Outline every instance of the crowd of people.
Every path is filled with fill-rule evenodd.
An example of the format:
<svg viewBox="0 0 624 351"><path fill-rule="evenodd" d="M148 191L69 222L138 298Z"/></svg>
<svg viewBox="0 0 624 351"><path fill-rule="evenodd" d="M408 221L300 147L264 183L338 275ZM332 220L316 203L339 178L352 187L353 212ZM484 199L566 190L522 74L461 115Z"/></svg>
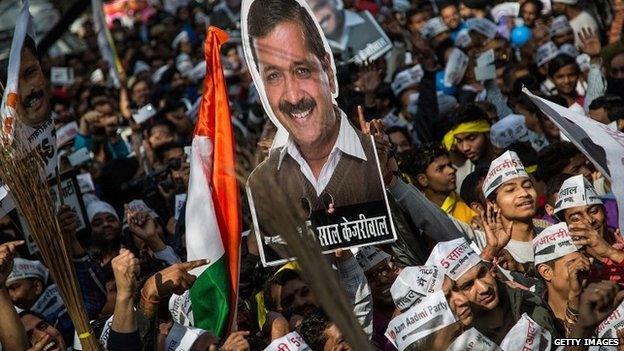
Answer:
<svg viewBox="0 0 624 351"><path fill-rule="evenodd" d="M341 283L356 318L374 350L556 350L561 338L608 338L607 351L624 344L623 317L624 242L618 223L618 208L611 181L530 98L523 89L620 132L624 130L624 7L620 0L354 0L307 0L332 49L338 90L334 106L325 112L344 111L336 120L353 128L356 135L373 134L396 237L394 242L325 254ZM39 52L34 43L25 42L19 86L25 110L45 109L53 116L60 173L78 181L81 212L61 205L57 216L76 272L84 306L95 334L106 350L305 350L324 351L352 350L350 343L319 302L297 262L264 267L245 189L246 178L271 155L278 128L268 116L245 59L241 28L241 0L201 1L113 1L108 4L109 29L123 68L116 77L100 51L92 17L85 13L68 29L85 42L86 50L67 54ZM180 307L180 299L197 278L188 272L207 263L187 260L185 204L191 168L189 152L207 73L203 44L209 25L225 30L230 38L220 49L228 96L240 183L242 225L238 295L235 322L222 334L193 326L192 306ZM53 279L28 236L24 219L14 210L0 217L0 344L2 350L81 350L80 341ZM355 59L349 45L362 40L361 29L369 15L392 46L377 58ZM337 167L331 155L352 153L346 145L333 146L321 159L312 159L299 147L299 166L320 195L325 167ZM304 65L283 77L285 99L298 99L295 83L319 72ZM72 68L71 80L49 79L52 68ZM304 115L306 100L274 108ZM291 11L280 0L255 0L262 7ZM342 177L356 186L368 180L363 173L347 172ZM588 345L562 347L566 350L588 350ZM269 34L252 34L256 43ZM268 15L265 21L289 21Z"/></svg>

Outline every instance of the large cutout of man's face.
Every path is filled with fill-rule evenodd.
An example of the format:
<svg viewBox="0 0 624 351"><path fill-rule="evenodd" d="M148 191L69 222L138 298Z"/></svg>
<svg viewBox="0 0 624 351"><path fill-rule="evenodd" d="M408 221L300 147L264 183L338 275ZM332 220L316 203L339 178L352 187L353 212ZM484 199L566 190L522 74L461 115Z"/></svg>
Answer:
<svg viewBox="0 0 624 351"><path fill-rule="evenodd" d="M314 16L303 0L284 0L283 5L289 8L283 11L291 15L283 15L278 19L266 17L266 13L259 13L265 6L282 7L282 2L271 1L269 6L262 0L256 0L244 6L243 13L244 27L243 40L247 62L261 97L265 109L275 124L283 128L300 148L315 149L323 146L339 128L339 117L334 108L335 100L338 91L331 52L320 27L314 20ZM266 21L272 21L270 25L263 26Z"/></svg>
<svg viewBox="0 0 624 351"><path fill-rule="evenodd" d="M289 21L277 25L268 35L254 40L254 49L257 54L259 71L270 106L278 119L297 143L311 146L325 139L335 125L336 119L334 115L332 100L333 75L327 56L321 61L307 46L306 35L301 25L293 21ZM289 43L281 46L280 43Z"/></svg>
<svg viewBox="0 0 624 351"><path fill-rule="evenodd" d="M39 61L30 48L24 45L21 52L21 57L18 88L21 106L17 107L20 109L18 116L21 122L31 127L37 127L50 117L50 102L48 86Z"/></svg>

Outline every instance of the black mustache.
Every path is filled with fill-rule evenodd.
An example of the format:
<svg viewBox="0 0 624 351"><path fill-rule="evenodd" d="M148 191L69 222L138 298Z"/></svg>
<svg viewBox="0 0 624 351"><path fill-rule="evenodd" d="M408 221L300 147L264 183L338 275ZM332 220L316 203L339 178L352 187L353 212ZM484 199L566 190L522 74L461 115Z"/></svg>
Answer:
<svg viewBox="0 0 624 351"><path fill-rule="evenodd" d="M316 105L315 101L309 98L303 98L295 104L292 104L288 102L283 100L280 102L278 107L281 112L287 115L291 115L294 114L299 113L313 109Z"/></svg>
<svg viewBox="0 0 624 351"><path fill-rule="evenodd" d="M39 98L43 98L44 94L43 90L32 91L29 95L28 94L24 100L24 102L27 102L31 100Z"/></svg>

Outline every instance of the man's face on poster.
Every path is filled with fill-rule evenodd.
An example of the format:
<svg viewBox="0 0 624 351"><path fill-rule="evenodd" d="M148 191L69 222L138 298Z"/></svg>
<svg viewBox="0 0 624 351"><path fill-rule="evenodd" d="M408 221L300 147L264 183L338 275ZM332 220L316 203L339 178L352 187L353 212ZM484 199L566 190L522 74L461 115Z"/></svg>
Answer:
<svg viewBox="0 0 624 351"><path fill-rule="evenodd" d="M21 55L21 63L19 75L18 91L21 101L22 109L20 113L19 119L28 126L35 127L41 124L50 117L50 109L49 94L46 80L38 60L28 47L23 47Z"/></svg>
<svg viewBox="0 0 624 351"><path fill-rule="evenodd" d="M259 71L270 106L276 117L287 130L298 146L311 147L320 146L330 136L336 120L332 102L332 92L335 86L333 73L330 62L329 53L324 57L323 62L308 48L306 36L303 26L294 22L288 21L279 24L265 36L253 40L254 49L257 54Z"/></svg>
<svg viewBox="0 0 624 351"><path fill-rule="evenodd" d="M307 0L307 1L324 33L328 37L336 38L342 31L343 20L344 16L343 12L336 7L335 0Z"/></svg>

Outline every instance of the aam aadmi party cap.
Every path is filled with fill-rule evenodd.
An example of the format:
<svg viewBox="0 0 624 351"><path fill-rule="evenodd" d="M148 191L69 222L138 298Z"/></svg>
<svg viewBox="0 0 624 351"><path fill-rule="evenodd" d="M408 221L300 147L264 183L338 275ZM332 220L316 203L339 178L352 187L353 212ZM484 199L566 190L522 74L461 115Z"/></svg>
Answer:
<svg viewBox="0 0 624 351"><path fill-rule="evenodd" d="M390 289L390 293L397 308L402 311L406 310L426 296L440 290L444 281L444 272L434 266L408 266L403 269L397 277Z"/></svg>
<svg viewBox="0 0 624 351"><path fill-rule="evenodd" d="M518 178L527 178L529 177L522 163L517 155L514 151L507 151L494 160L491 164L483 184L483 192L486 198L505 182Z"/></svg>
<svg viewBox="0 0 624 351"><path fill-rule="evenodd" d="M605 320L600 323L596 329L596 335L600 338L618 338L617 332L624 329L624 302L622 302Z"/></svg>
<svg viewBox="0 0 624 351"><path fill-rule="evenodd" d="M24 258L14 258L13 268L6 281L7 286L8 285L15 281L23 279L33 278L37 278L42 280L45 284L49 276L49 272L47 268L39 261L23 259Z"/></svg>
<svg viewBox="0 0 624 351"><path fill-rule="evenodd" d="M500 23L501 19L504 17L509 17L514 18L519 16L520 12L520 4L517 2L505 2L497 5L493 7L490 11L492 17L496 23Z"/></svg>
<svg viewBox="0 0 624 351"><path fill-rule="evenodd" d="M494 123L490 130L490 139L493 145L499 148L506 148L510 145L516 142L524 142L529 141L529 134L528 129L526 126L525 118L523 115L511 114Z"/></svg>
<svg viewBox="0 0 624 351"><path fill-rule="evenodd" d="M553 19L550 29L550 35L552 36L564 34L573 31L573 30L566 16L564 15L559 15Z"/></svg>
<svg viewBox="0 0 624 351"><path fill-rule="evenodd" d="M356 260L364 272L365 272L372 268L381 262L387 260L391 256L374 246L359 247L356 252L354 252Z"/></svg>
<svg viewBox="0 0 624 351"><path fill-rule="evenodd" d="M424 298L405 312L392 319L388 325L385 335L399 351L407 350L410 345L427 336L456 322L457 320L450 307L442 291L439 291Z"/></svg>
<svg viewBox="0 0 624 351"><path fill-rule="evenodd" d="M539 47L536 53L536 57L537 67L542 66L552 60L559 54L559 50L554 42L549 41Z"/></svg>
<svg viewBox="0 0 624 351"><path fill-rule="evenodd" d="M458 337L455 340L447 349L446 351L464 351L468 350L473 351L501 351L500 347L488 338L473 327L463 333Z"/></svg>
<svg viewBox="0 0 624 351"><path fill-rule="evenodd" d="M429 19L425 24L421 30L421 35L426 39L430 39L444 32L449 30L448 26L445 23L440 16Z"/></svg>
<svg viewBox="0 0 624 351"><path fill-rule="evenodd" d="M418 64L402 71L397 74L391 84L391 88L395 96L399 96L403 91L410 87L416 86L422 79L424 75L424 72L420 64Z"/></svg>
<svg viewBox="0 0 624 351"><path fill-rule="evenodd" d="M498 27L495 23L490 20L483 18L471 18L465 22L468 29L475 31L481 34L490 39L494 38L498 31Z"/></svg>
<svg viewBox="0 0 624 351"><path fill-rule="evenodd" d="M574 5L578 3L578 0L552 0L553 3L559 3L571 5Z"/></svg>
<svg viewBox="0 0 624 351"><path fill-rule="evenodd" d="M551 336L548 330L542 327L534 321L533 321L525 312L515 325L510 330L501 343L500 348L504 350L518 350L535 351L546 350L551 344Z"/></svg>
<svg viewBox="0 0 624 351"><path fill-rule="evenodd" d="M101 201L93 201L87 205L87 214L90 223L93 219L98 213L106 213L111 214L118 219L119 218L114 208L109 204L105 202Z"/></svg>
<svg viewBox="0 0 624 351"><path fill-rule="evenodd" d="M186 351L190 350L197 339L203 334L208 331L202 329L191 327L186 327L181 325L177 323L173 323L173 325L168 334L165 343L165 350L172 351Z"/></svg>
<svg viewBox="0 0 624 351"><path fill-rule="evenodd" d="M562 54L575 58L580 55L580 53L578 49L577 49L575 45L567 43L564 43L559 49L559 54Z"/></svg>
<svg viewBox="0 0 624 351"><path fill-rule="evenodd" d="M573 242L566 223L562 222L548 227L543 230L533 240L534 262L536 266L542 263L551 261L562 257L570 253L578 251L576 246Z"/></svg>
<svg viewBox="0 0 624 351"><path fill-rule="evenodd" d="M427 266L435 266L442 269L452 280L456 280L470 269L478 264L481 260L480 256L474 251L466 239L462 238L458 238L450 241L440 242L434 246L430 255L425 264Z"/></svg>
<svg viewBox="0 0 624 351"><path fill-rule="evenodd" d="M557 199L554 212L557 214L561 211L569 208L581 206L586 206L598 204L603 204L591 183L582 175L576 175L565 180L557 194Z"/></svg>
<svg viewBox="0 0 624 351"><path fill-rule="evenodd" d="M186 290L182 295L173 294L169 300L168 308L172 316L173 321L180 324L184 326L191 326L194 324L194 320L192 311L192 307L190 295L190 290Z"/></svg>
<svg viewBox="0 0 624 351"><path fill-rule="evenodd" d="M272 341L270 345L263 350L265 351L311 351L311 349L297 332L294 331Z"/></svg>

